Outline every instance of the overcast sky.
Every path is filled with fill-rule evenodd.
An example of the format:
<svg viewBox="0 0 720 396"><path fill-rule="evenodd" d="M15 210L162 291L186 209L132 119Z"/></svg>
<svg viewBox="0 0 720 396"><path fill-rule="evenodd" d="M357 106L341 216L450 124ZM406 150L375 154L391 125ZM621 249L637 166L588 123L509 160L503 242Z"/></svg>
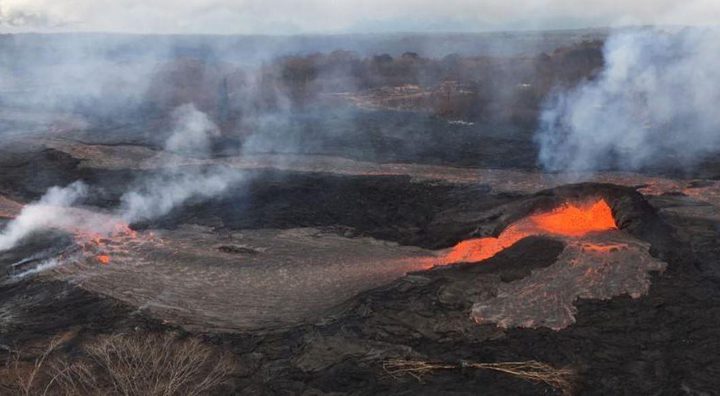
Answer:
<svg viewBox="0 0 720 396"><path fill-rule="evenodd" d="M285 34L306 33L479 31L531 29L560 29L590 27L657 24L668 25L706 25L720 22L720 0L0 0L0 31L7 32L29 31L95 31L149 33Z"/></svg>

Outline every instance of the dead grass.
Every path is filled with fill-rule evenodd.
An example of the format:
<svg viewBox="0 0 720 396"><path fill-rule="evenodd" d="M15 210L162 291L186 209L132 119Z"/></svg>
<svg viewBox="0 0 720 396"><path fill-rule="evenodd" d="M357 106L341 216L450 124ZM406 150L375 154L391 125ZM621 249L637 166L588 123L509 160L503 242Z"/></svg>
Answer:
<svg viewBox="0 0 720 396"><path fill-rule="evenodd" d="M496 371L526 380L539 383L544 383L556 389L566 395L571 395L573 391L573 385L576 374L574 370L567 368L556 368L547 364L533 360L517 362L481 363L475 362L463 362L458 364L442 363L435 363L418 360L391 359L384 362L383 367L386 372L393 376L409 375L419 380L424 376L440 370L452 370L464 368L469 368Z"/></svg>
<svg viewBox="0 0 720 396"><path fill-rule="evenodd" d="M81 357L69 360L66 354L56 352L62 340L53 339L42 354L30 362L23 359L20 353L14 353L2 376L3 388L12 393L25 396L38 395L108 395L138 396L205 395L227 382L236 368L234 360L228 355L195 339L180 339L173 335L144 334L140 335L119 335L105 336L81 346Z"/></svg>
<svg viewBox="0 0 720 396"><path fill-rule="evenodd" d="M27 396L38 394L36 390L36 386L43 375L46 368L46 362L48 358L64 341L62 337L55 337L49 343L47 347L39 357L35 358L31 365L23 364L22 357L17 351L11 351L11 358L8 363L10 376L14 381L14 386L10 386L20 395Z"/></svg>

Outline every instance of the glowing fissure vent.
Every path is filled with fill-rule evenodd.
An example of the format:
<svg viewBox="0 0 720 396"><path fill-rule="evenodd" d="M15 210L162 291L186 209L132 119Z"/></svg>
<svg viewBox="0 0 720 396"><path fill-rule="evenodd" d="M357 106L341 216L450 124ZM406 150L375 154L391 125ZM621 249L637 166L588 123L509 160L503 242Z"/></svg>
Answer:
<svg viewBox="0 0 720 396"><path fill-rule="evenodd" d="M549 212L529 216L509 226L497 237L491 237L472 239L460 242L449 251L441 260L441 264L449 264L461 262L477 262L490 258L524 238L535 235L546 235L579 238L590 233L608 231L618 229L610 207L603 198L587 205L567 203Z"/></svg>

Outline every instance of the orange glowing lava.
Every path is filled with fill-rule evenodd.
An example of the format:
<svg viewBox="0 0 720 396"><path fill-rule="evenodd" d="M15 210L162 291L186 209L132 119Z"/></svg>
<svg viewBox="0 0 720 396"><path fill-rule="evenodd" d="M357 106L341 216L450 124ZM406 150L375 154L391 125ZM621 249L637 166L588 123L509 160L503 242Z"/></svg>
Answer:
<svg viewBox="0 0 720 396"><path fill-rule="evenodd" d="M441 260L442 265L461 262L478 262L492 257L504 249L510 247L523 238L534 235L551 235L575 238L581 237L589 233L613 230L617 228L611 209L605 200L600 199L589 205L581 205L568 203L549 212L533 215L519 221L509 226L497 237L480 238L463 241L454 246Z"/></svg>
<svg viewBox="0 0 720 396"><path fill-rule="evenodd" d="M102 265L108 265L111 261L111 255L119 250L127 242L135 240L138 236L137 232L131 229L128 224L113 220L104 231L77 229L73 230L75 235L75 239L86 257Z"/></svg>
<svg viewBox="0 0 720 396"><path fill-rule="evenodd" d="M611 230L617 228L611 209L605 200L600 200L587 207L581 207L571 204L567 204L551 212L537 215L531 216L530 220L536 224L538 228L546 233L572 237L581 237L591 232L595 232Z"/></svg>

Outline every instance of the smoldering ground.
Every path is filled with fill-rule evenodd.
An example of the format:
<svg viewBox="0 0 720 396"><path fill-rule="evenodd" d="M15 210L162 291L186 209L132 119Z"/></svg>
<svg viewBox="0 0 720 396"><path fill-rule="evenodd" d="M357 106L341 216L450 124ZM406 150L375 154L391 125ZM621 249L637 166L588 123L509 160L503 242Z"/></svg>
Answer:
<svg viewBox="0 0 720 396"><path fill-rule="evenodd" d="M232 185L242 180L244 173L221 167L206 168L189 167L185 168L176 163L168 163L157 173L139 178L130 189L120 197L120 207L112 213L94 213L90 211L77 211L72 207L88 196L90 188L80 180L65 187L53 187L36 202L25 206L18 216L9 223L0 235L0 251L12 248L25 237L43 229L56 228L63 230L107 234L114 232L120 224L151 220L164 215L188 200L208 198L221 194ZM191 105L178 107L173 113L174 123L172 132L166 143L166 150L194 156L205 157L209 155L210 138L217 133L217 127L201 112Z"/></svg>

